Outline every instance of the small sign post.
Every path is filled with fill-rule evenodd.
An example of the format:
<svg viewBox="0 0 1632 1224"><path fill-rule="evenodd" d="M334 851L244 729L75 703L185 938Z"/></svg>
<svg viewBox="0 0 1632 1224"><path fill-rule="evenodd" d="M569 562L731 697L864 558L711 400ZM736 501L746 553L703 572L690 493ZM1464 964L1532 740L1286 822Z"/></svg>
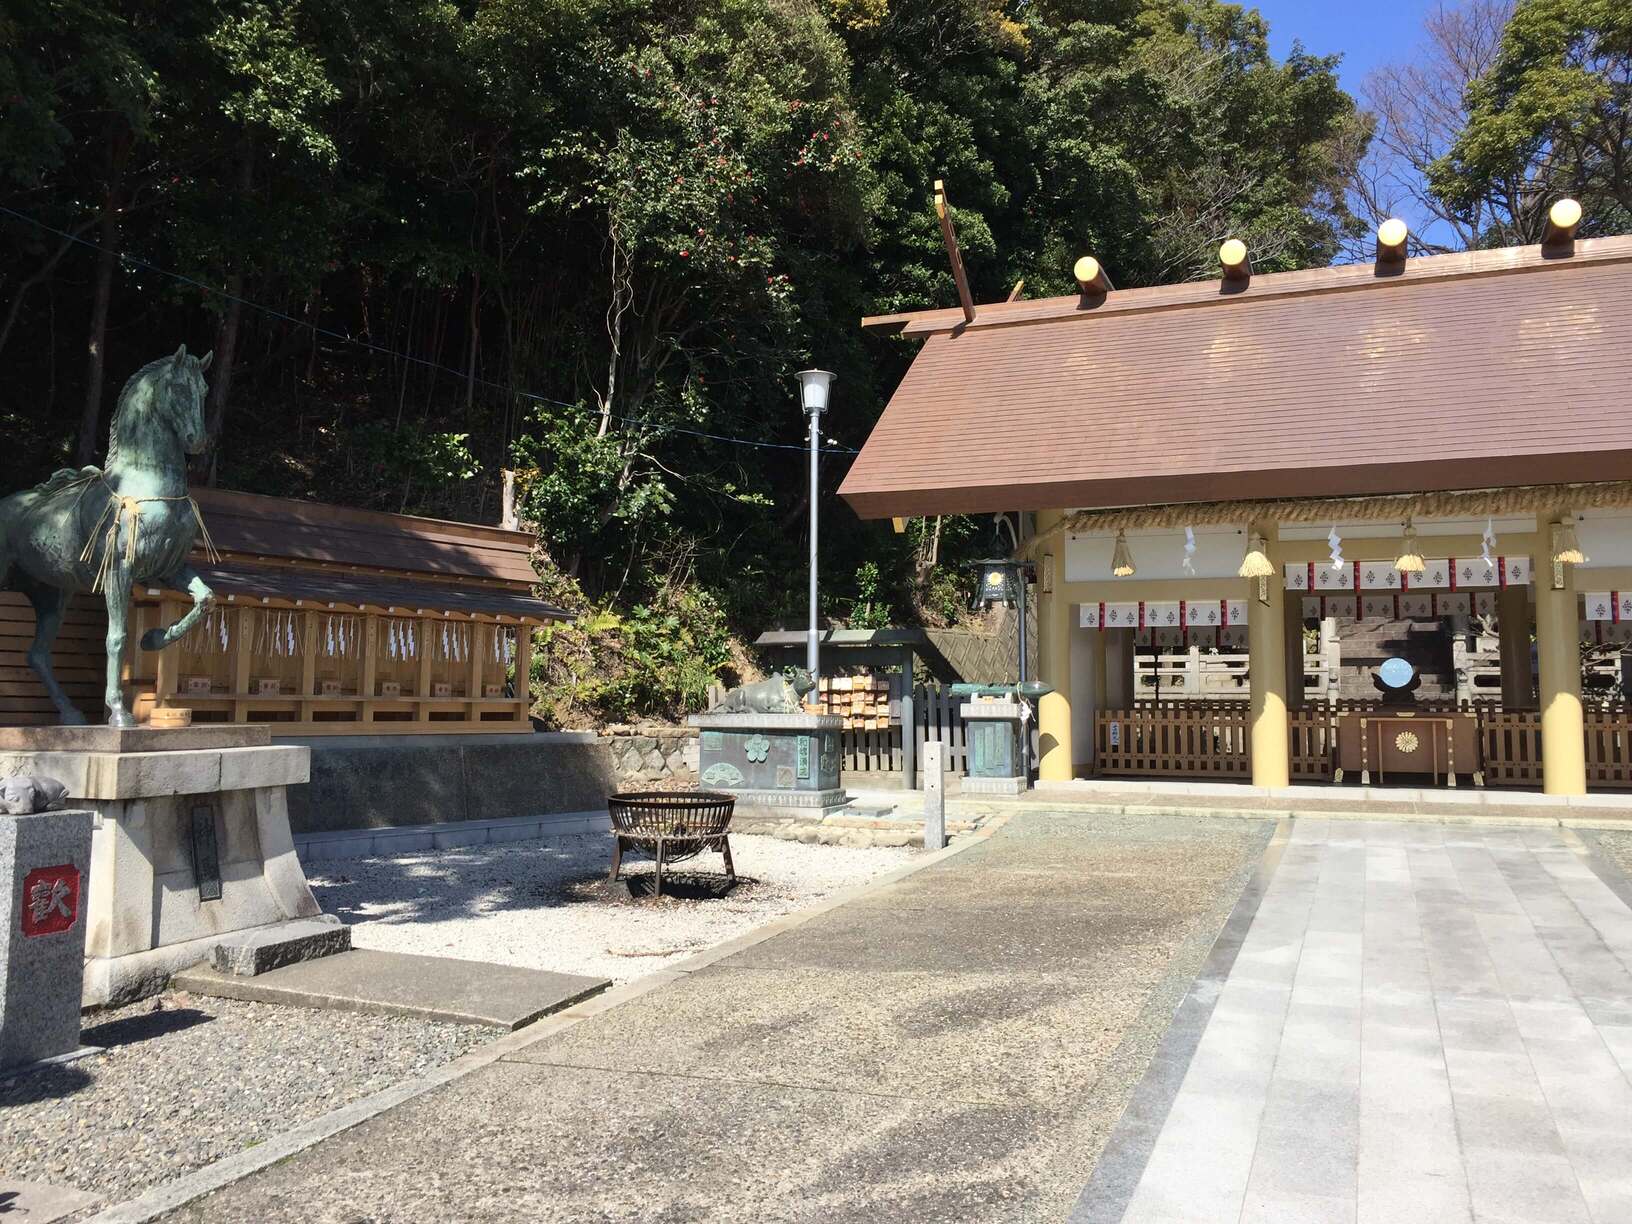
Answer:
<svg viewBox="0 0 1632 1224"><path fill-rule="evenodd" d="M945 817L944 762L945 746L938 738L925 741L923 748L924 790L924 845L926 850L939 850L947 845Z"/></svg>

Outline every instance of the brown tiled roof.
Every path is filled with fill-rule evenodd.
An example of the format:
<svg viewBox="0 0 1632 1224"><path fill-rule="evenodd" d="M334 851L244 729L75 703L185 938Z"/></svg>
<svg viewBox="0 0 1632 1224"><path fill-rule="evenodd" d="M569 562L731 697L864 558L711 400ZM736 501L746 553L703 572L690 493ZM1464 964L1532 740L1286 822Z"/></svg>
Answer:
<svg viewBox="0 0 1632 1224"><path fill-rule="evenodd" d="M863 517L1367 494L1627 478L1632 475L1632 236L1578 241L1568 258L1527 247L1415 259L1393 276L1362 265L1258 276L1241 292L1224 292L1217 281L980 307L972 325L956 309L868 319L863 325L928 337L839 491Z"/></svg>
<svg viewBox="0 0 1632 1224"><path fill-rule="evenodd" d="M212 489L192 489L216 547L224 553L253 558L528 584L537 580L529 559L535 538L529 533L493 527L354 509L320 503Z"/></svg>
<svg viewBox="0 0 1632 1224"><path fill-rule="evenodd" d="M540 621L571 618L571 614L531 595L528 590L504 586L421 581L284 566L266 566L227 561L214 564L201 563L194 566L218 598L252 602L263 599L333 605L347 609L365 609L405 616L450 613L472 616L510 617Z"/></svg>

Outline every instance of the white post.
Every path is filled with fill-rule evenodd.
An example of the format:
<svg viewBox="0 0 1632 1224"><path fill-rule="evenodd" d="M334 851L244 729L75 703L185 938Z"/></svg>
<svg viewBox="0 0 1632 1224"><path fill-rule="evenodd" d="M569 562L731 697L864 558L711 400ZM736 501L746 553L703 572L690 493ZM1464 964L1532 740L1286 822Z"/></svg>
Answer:
<svg viewBox="0 0 1632 1224"><path fill-rule="evenodd" d="M939 850L947 845L945 819L944 763L945 745L939 738L926 740L923 747L924 793L924 846L926 850Z"/></svg>

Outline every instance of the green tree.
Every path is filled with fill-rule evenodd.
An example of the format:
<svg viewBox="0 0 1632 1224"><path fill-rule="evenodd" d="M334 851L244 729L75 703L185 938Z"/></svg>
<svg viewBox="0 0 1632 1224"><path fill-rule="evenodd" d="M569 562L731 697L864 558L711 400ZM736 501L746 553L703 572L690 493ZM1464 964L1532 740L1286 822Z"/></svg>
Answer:
<svg viewBox="0 0 1632 1224"><path fill-rule="evenodd" d="M1448 153L1431 167L1430 181L1434 191L1453 206L1470 212L1504 189L1517 193L1509 225L1491 226L1481 239L1492 244L1539 241L1550 200L1568 194L1580 200L1584 210L1583 233L1616 233L1632 227L1632 8L1620 0L1520 0L1503 32L1499 53L1491 66L1467 88L1468 122Z"/></svg>

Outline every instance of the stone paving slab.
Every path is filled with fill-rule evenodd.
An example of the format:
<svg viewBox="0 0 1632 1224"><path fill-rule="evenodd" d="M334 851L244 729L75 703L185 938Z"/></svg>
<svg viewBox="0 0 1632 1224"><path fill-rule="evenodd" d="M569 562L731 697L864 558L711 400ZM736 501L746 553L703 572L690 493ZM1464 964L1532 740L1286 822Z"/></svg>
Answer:
<svg viewBox="0 0 1632 1224"><path fill-rule="evenodd" d="M77 1189L40 1182L32 1182L0 1178L0 1215L21 1224L45 1224L66 1219L87 1210L98 1202L98 1196Z"/></svg>
<svg viewBox="0 0 1632 1224"><path fill-rule="evenodd" d="M236 976L201 965L173 977L173 988L203 995L269 1003L413 1017L514 1030L609 987L610 980L472 961L368 950L352 950L315 960L293 964L251 977Z"/></svg>
<svg viewBox="0 0 1632 1224"><path fill-rule="evenodd" d="M1632 1199L1632 1082L1618 1053L1632 1038L1632 913L1570 833L1556 828L1505 830L1441 824L1406 825L1345 821L1292 822L1292 833L1135 1183L1118 1187L1127 1209L1088 1194L1073 1217L1155 1224L1183 1220L1518 1221L1623 1222Z"/></svg>

